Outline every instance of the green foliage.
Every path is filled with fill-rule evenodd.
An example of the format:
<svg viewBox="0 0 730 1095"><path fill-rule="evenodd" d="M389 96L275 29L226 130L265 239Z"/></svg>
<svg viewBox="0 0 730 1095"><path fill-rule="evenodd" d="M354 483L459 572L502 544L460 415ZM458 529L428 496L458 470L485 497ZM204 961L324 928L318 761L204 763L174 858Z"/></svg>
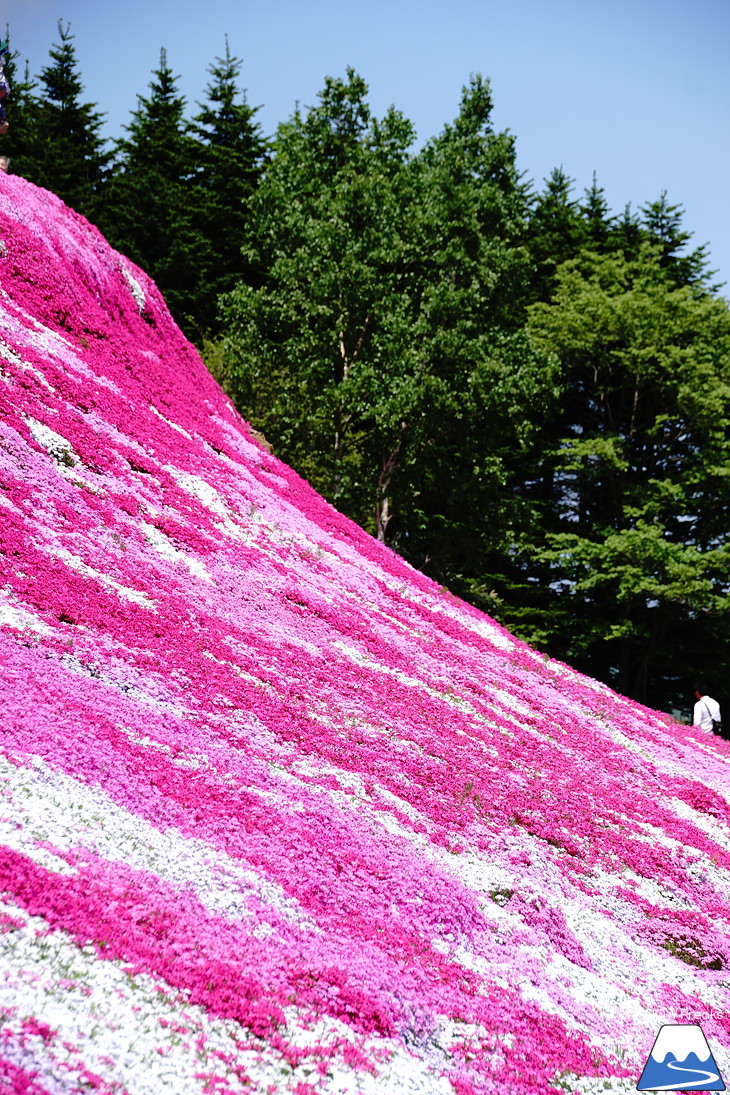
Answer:
<svg viewBox="0 0 730 1095"><path fill-rule="evenodd" d="M698 283L706 283L709 276L708 269L708 254L706 246L700 246L687 254L683 251L691 239L691 233L682 227L683 208L668 201L666 192L662 192L659 199L642 207L644 224L651 242L659 247L660 263L675 285L694 285Z"/></svg>
<svg viewBox="0 0 730 1095"><path fill-rule="evenodd" d="M498 542L509 519L509 505L501 495L505 450L523 447L532 430L524 405L545 398L552 374L549 359L537 352L523 330L519 303L528 259L518 242L526 202L515 171L512 138L491 131L489 85L477 77L465 90L458 119L416 157L409 152L414 137L410 123L393 109L381 120L371 116L363 80L350 69L345 80L328 80L316 107L279 128L270 165L251 204L245 257L262 272L260 287L239 286L222 305L231 363L229 388L243 411L274 444L276 451L310 479L327 497L409 558L442 577L454 578L465 568L477 574L485 544Z"/></svg>
<svg viewBox="0 0 730 1095"><path fill-rule="evenodd" d="M639 215L627 206L622 215L616 218L611 214L604 193L595 175L581 202L572 197L573 182L561 168L556 168L547 180L543 192L532 196L526 239L534 266L531 285L532 300L549 301L556 288L556 272L563 262L576 258L586 250L623 255L627 258L636 258L646 244L654 245L660 257L661 266L675 285L702 285L705 292L709 275L707 247L702 246L687 253L685 249L692 235L682 228L683 209L669 202L665 192L657 200L643 206Z"/></svg>
<svg viewBox="0 0 730 1095"><path fill-rule="evenodd" d="M235 85L241 62L230 53L227 41L225 55L209 68L213 80L206 89L207 99L192 123L185 118L186 100L177 90L177 78L168 65L166 51L161 50L159 67L153 72L149 97L138 96L138 106L127 129L128 136L117 143L117 162L107 191L102 226L111 242L150 273L162 290L171 309L188 336L202 343L214 333L218 295L233 286L236 276L248 276L248 269L241 256L241 243L247 216L247 204L260 173L265 146L254 120L255 108L249 107Z"/></svg>
<svg viewBox="0 0 730 1095"><path fill-rule="evenodd" d="M684 935L677 936L667 935L660 945L673 956L688 965L701 969L720 971L725 968L723 958L717 953L707 952L699 940L692 936Z"/></svg>
<svg viewBox="0 0 730 1095"><path fill-rule="evenodd" d="M521 541L522 569L538 579L543 596L535 599L531 626L549 650L641 699L660 697L665 703L678 697L690 650L698 660L727 633L730 616L727 527L730 486L726 456L730 414L730 314L725 303L691 285L676 286L676 266L666 264L663 249L645 244L635 259L587 251L558 268L553 301L531 307L530 332L539 345L560 358L563 397L550 429L551 445L535 457L533 501L540 533ZM713 662L721 665L723 655L714 648ZM567 611L553 613L555 601Z"/></svg>
<svg viewBox="0 0 730 1095"><path fill-rule="evenodd" d="M533 293L536 299L549 299L554 285L554 272L563 262L576 256L585 244L588 233L578 201L571 197L573 182L561 168L555 168L547 180L544 191L534 198L527 230L527 241L535 268L533 278ZM595 233L597 227L596 218L588 216Z"/></svg>
<svg viewBox="0 0 730 1095"><path fill-rule="evenodd" d="M409 244L402 231L403 213L411 181L406 151L413 135L409 124L393 111L381 124L371 118L362 81L351 71L346 82L329 80L318 104L304 119L299 113L280 128L274 145L275 155L251 204L245 258L261 275L260 288L241 284L225 302L223 313L236 366L231 388L243 408L282 453L326 494L372 527L372 468L367 468L363 448L388 410L383 406L385 389L374 384L376 362L392 363L394 342L403 336L401 314L408 301L397 292L409 272Z"/></svg>

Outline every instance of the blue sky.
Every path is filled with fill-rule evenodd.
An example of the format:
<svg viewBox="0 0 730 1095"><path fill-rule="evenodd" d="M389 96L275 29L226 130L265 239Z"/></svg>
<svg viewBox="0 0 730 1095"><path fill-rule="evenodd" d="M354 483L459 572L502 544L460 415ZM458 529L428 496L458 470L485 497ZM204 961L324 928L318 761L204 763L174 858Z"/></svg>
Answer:
<svg viewBox="0 0 730 1095"><path fill-rule="evenodd" d="M36 74L46 63L59 18L70 21L88 98L107 114L107 134L119 136L140 91L145 93L162 45L191 105L202 98L209 63L223 51L226 32L233 52L243 59L242 83L252 104L263 104L258 116L266 134L291 114L297 101L304 106L314 103L326 75L341 76L350 64L370 83L372 107L378 115L393 103L415 123L421 142L438 132L456 114L461 88L472 72L481 72L492 80L495 125L516 134L519 167L539 185L554 166L562 165L582 192L595 172L612 209L641 205L667 191L670 200L685 207L685 223L697 243L707 242L726 295L730 295L730 2L726 0L528 0L372 0L358 5L342 0L312 0L307 4L283 0L126 0L122 5L93 0L0 0L0 23L9 22L14 45Z"/></svg>

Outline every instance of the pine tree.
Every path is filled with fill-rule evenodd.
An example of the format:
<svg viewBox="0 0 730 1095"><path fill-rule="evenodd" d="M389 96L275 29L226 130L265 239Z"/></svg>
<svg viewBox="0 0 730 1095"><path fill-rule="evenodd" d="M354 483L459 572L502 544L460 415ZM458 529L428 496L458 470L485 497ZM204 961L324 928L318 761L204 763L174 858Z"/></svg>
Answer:
<svg viewBox="0 0 730 1095"><path fill-rule="evenodd" d="M710 278L708 250L706 246L700 246L685 254L685 248L693 235L682 227L684 211L680 205L670 203L664 190L658 200L642 206L642 224L648 234L650 240L660 248L660 264L669 274L676 285L696 285Z"/></svg>
<svg viewBox="0 0 730 1095"><path fill-rule="evenodd" d="M579 208L586 227L586 240L588 245L597 250L606 250L611 244L613 236L614 219L610 214L608 204L606 200L604 188L599 186L594 172L590 188L586 188L584 199Z"/></svg>
<svg viewBox="0 0 730 1095"><path fill-rule="evenodd" d="M149 97L138 96L138 106L127 129L128 136L117 143L117 163L107 191L102 227L110 241L152 276L163 293L171 310L188 335L193 338L198 332L193 313L203 272L211 265L207 244L195 223L196 188L195 181L200 150L184 117L186 101L176 88L177 79L168 64L165 48L160 51L160 66L153 71Z"/></svg>
<svg viewBox="0 0 730 1095"><path fill-rule="evenodd" d="M58 21L59 43L50 49L51 63L42 70L40 77L40 93L29 112L30 126L26 136L27 146L25 161L18 165L26 177L57 194L74 209L93 219L97 217L102 188L110 157L101 134L103 117L94 104L81 102L83 89L70 27Z"/></svg>
<svg viewBox="0 0 730 1095"><path fill-rule="evenodd" d="M217 300L220 294L233 288L238 277L250 282L253 273L242 258L241 249L248 216L248 203L262 173L266 144L254 119L258 108L250 106L236 83L243 63L230 53L229 42L226 36L224 58L217 58L208 70L212 78L206 89L206 100L194 120L199 146L198 170L195 203L199 229L206 238L214 261L204 273L200 295L194 305L196 319L204 330L211 331L216 327Z"/></svg>
<svg viewBox="0 0 730 1095"><path fill-rule="evenodd" d="M536 299L548 301L554 286L554 274L560 264L578 254L586 239L586 226L578 201L571 196L574 182L561 168L555 168L545 182L545 189L534 199L527 232L527 240L531 256L536 268L533 278L533 294Z"/></svg>
<svg viewBox="0 0 730 1095"><path fill-rule="evenodd" d="M25 62L23 78L20 77L19 52L12 49L10 30L6 25L5 40L8 48L3 67L11 89L10 97L5 101L5 109L9 127L3 139L0 152L10 158L13 172L24 176L29 166L33 161L34 151L37 147L37 100L33 93L37 85L30 76L28 62Z"/></svg>
<svg viewBox="0 0 730 1095"><path fill-rule="evenodd" d="M621 215L617 218L612 235L613 236L614 250L621 253L628 259L637 257L641 252L642 246L646 241L646 230L642 223L640 216L631 208L631 204L627 203Z"/></svg>

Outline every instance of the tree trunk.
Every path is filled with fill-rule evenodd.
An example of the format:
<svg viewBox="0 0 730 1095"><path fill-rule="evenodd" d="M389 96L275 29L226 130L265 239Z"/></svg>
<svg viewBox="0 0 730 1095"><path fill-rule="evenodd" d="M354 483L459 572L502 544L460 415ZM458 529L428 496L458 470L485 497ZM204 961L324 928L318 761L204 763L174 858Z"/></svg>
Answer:
<svg viewBox="0 0 730 1095"><path fill-rule="evenodd" d="M399 457L408 426L406 422L402 420L400 424L398 437L394 446L387 455L383 454L381 460L381 468L378 480L376 498L376 536L379 541L385 542L387 526L391 519L390 498L388 493L393 475L398 465Z"/></svg>
<svg viewBox="0 0 730 1095"><path fill-rule="evenodd" d="M339 321L338 339L339 345L339 356L336 360L334 368L334 379L337 387L346 381L351 367L358 359L372 322L372 316L367 313L352 355L347 352L344 314L340 314ZM344 414L343 404L338 397L333 414L333 425L334 429L333 446L334 471L333 478L333 497L337 499L341 485L341 467L344 433L352 418L352 414Z"/></svg>

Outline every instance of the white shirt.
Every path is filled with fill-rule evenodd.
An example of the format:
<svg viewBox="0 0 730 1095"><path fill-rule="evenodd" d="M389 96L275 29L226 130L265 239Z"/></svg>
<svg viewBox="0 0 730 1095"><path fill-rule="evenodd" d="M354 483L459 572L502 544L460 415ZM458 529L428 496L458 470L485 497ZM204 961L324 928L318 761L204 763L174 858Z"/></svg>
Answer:
<svg viewBox="0 0 730 1095"><path fill-rule="evenodd" d="M721 721L720 708L718 702L711 697L706 695L694 704L694 710L693 721L694 725L708 732L713 732L713 720L717 721Z"/></svg>

